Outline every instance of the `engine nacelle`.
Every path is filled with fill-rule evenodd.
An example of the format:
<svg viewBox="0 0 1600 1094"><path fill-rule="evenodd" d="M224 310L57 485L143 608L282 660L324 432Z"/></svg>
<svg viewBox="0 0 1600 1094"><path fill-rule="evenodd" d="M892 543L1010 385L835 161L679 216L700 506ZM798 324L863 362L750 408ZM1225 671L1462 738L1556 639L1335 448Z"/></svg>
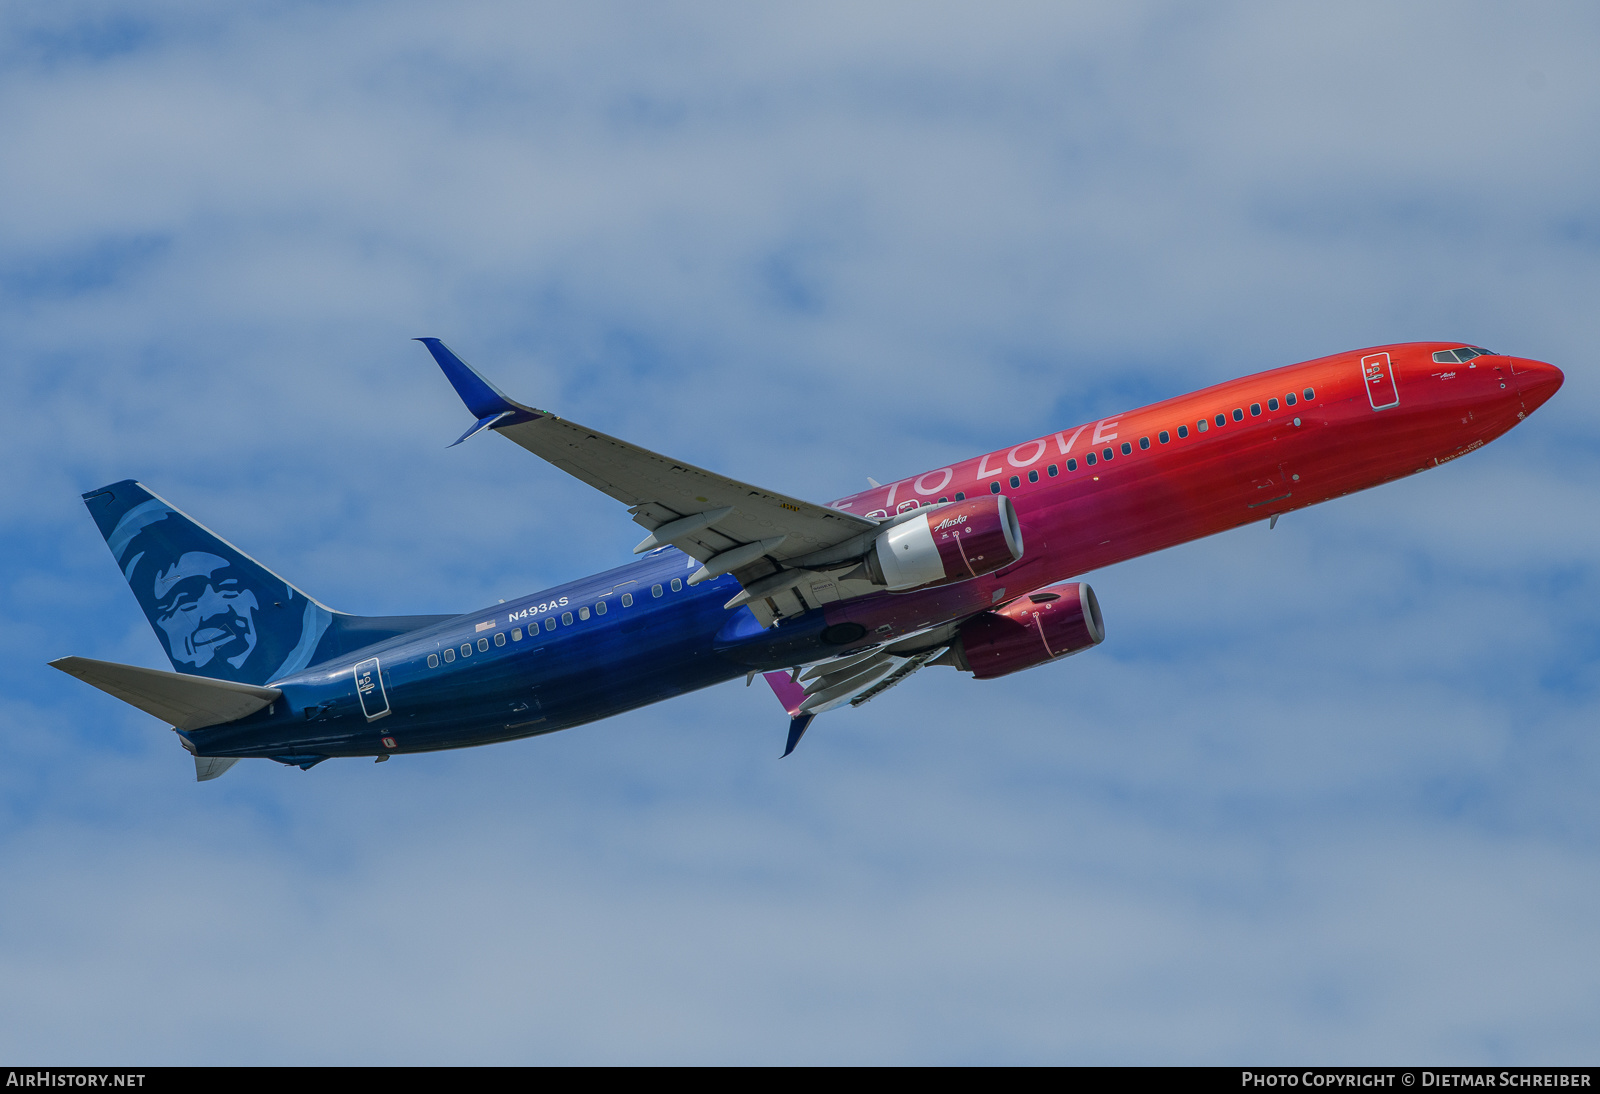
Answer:
<svg viewBox="0 0 1600 1094"><path fill-rule="evenodd" d="M963 625L951 647L957 667L972 672L976 678L990 679L1072 655L1099 644L1106 637L1099 605L1091 587L1082 583L1064 583L1043 588L995 610L983 612Z"/></svg>
<svg viewBox="0 0 1600 1094"><path fill-rule="evenodd" d="M870 579L894 591L950 583L989 574L1022 558L1024 541L1012 501L1004 495L992 495L939 506L898 524L879 535L864 561Z"/></svg>

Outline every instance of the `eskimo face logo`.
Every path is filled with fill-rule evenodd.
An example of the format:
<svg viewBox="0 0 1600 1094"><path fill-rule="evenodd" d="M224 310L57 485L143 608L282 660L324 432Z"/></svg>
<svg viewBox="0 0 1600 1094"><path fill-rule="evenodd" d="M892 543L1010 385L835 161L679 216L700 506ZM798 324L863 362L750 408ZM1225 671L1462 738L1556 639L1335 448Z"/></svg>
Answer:
<svg viewBox="0 0 1600 1094"><path fill-rule="evenodd" d="M166 642L173 665L178 671L257 684L299 671L313 660L334 618L331 613L156 497L135 494L133 505L120 515L106 535L107 544L150 622Z"/></svg>
<svg viewBox="0 0 1600 1094"><path fill-rule="evenodd" d="M203 667L220 656L237 670L253 652L257 643L255 612L261 607L254 592L245 587L228 560L207 552L185 552L168 568L156 572L151 593L157 623L166 634L172 661Z"/></svg>

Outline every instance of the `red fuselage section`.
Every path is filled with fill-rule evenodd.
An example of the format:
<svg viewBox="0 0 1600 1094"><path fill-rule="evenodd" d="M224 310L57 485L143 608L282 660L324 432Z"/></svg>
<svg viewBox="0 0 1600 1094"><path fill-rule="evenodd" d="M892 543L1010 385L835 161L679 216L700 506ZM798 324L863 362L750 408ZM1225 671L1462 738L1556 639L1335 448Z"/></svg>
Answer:
<svg viewBox="0 0 1600 1094"><path fill-rule="evenodd" d="M1264 372L1078 426L834 501L835 508L880 518L929 504L997 493L1009 494L1021 522L1025 551L1020 561L996 573L957 585L845 602L827 609L829 623L856 622L880 638L903 634L1105 566L1394 480L1464 455L1506 432L1551 397L1563 382L1561 371L1546 363L1491 353L1460 363L1448 360L1460 343L1410 343L1353 351Z"/></svg>

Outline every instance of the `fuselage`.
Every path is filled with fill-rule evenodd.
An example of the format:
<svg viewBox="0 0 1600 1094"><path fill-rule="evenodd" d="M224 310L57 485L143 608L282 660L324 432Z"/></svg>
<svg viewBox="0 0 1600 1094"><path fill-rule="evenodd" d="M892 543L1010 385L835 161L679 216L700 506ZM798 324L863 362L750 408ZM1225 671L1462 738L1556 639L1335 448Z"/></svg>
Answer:
<svg viewBox="0 0 1600 1094"><path fill-rule="evenodd" d="M1472 451L1510 429L1555 393L1563 376L1549 364L1494 354L1451 362L1459 343L1412 343L1344 353L1261 373L1040 437L834 501L834 508L880 520L920 507L1000 492L1012 498L1026 547L1017 563L986 576L939 587L841 600L762 629L747 608L723 607L741 589L731 575L690 587L685 580L700 563L672 547L630 564L412 632L272 682L284 699L242 721L185 734L199 755L269 756L290 762L460 747L535 735L575 726L760 670L787 668L958 621L1028 592L1102 567L1423 471Z"/></svg>

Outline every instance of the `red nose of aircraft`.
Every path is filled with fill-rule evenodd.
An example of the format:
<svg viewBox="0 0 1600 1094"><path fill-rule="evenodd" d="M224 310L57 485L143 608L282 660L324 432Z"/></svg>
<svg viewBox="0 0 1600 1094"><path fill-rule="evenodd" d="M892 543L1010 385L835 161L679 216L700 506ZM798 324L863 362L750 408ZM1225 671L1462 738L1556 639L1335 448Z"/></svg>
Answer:
<svg viewBox="0 0 1600 1094"><path fill-rule="evenodd" d="M1564 374L1556 367L1547 363L1526 359L1514 358L1512 362L1514 378L1526 412L1532 412L1552 397L1564 382Z"/></svg>

